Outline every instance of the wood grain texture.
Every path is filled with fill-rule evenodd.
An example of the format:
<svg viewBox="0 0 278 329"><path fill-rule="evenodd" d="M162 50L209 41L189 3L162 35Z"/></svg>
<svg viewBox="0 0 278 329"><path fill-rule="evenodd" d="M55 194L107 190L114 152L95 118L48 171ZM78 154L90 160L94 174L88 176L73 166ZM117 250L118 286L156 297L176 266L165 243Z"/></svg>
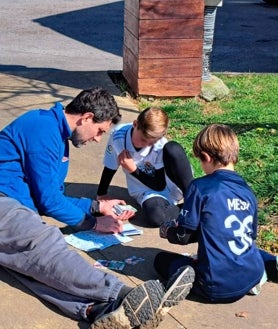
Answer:
<svg viewBox="0 0 278 329"><path fill-rule="evenodd" d="M162 0L125 0L124 31L123 73L130 86L135 93L139 95L172 96L197 96L201 88L204 18L204 0L170 0L166 1Z"/></svg>

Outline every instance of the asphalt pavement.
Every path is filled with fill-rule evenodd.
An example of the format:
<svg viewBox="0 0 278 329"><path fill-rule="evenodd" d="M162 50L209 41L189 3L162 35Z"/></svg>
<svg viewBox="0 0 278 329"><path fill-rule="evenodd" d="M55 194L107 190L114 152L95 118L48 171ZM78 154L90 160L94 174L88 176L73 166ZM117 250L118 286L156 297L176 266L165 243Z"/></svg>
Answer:
<svg viewBox="0 0 278 329"><path fill-rule="evenodd" d="M223 0L223 7L217 8L213 49L211 59L211 72L217 72L257 73L278 73L278 5L271 5L267 4L262 0Z"/></svg>
<svg viewBox="0 0 278 329"><path fill-rule="evenodd" d="M124 1L106 0L61 0L57 2L53 0L34 0L30 1L14 0L1 0L0 7L0 43L1 47L0 58L0 71L26 71L30 74L39 69L70 71L78 72L85 71L89 73L113 70L122 70L123 25ZM217 9L213 50L211 58L211 72L269 72L278 73L278 6L266 4L263 0L223 0L223 6Z"/></svg>
<svg viewBox="0 0 278 329"><path fill-rule="evenodd" d="M123 115L123 122L131 122L138 116L138 109L135 102L121 94L109 77L109 71L122 71L123 17L124 1L102 0L47 0L43 1L1 0L0 5L0 128L24 112L32 108L49 108L56 100L66 104L82 89L95 85L99 85L107 89L115 96ZM224 4L217 12L215 37L211 67L211 72L278 72L278 6L270 6L259 0L248 1L224 0ZM158 329L214 329L218 328L233 329L276 329L278 284L267 282L259 296L247 296L235 303L221 305L205 304L197 300L190 299L173 308ZM0 329L86 329L89 325L85 322L77 322L67 318L52 306L37 298L1 269L0 274L0 311ZM121 260L133 255L144 258L144 262L136 265L129 265L121 272L112 272L128 284L134 285L144 280L158 278L151 264L154 256L159 250L174 250L181 253L196 253L196 245L183 247L171 245L158 237L157 229L148 228L143 221L139 211L133 223L144 231L143 235L135 237L130 243L105 249L100 252L79 253L93 265L98 258ZM71 149L71 161L69 174L66 181L66 192L71 195L91 197L95 194L102 165L102 156L107 139L106 135L100 144L92 144L83 149ZM112 182L111 193L126 200L137 207L127 195L123 174L119 170ZM50 218L43 218L51 225L63 226Z"/></svg>

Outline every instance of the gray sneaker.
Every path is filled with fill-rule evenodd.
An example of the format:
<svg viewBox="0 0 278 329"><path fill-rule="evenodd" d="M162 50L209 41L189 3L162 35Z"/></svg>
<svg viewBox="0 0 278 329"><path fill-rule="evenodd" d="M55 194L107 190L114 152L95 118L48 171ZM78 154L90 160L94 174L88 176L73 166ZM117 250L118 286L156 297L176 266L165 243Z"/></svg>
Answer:
<svg viewBox="0 0 278 329"><path fill-rule="evenodd" d="M160 284L164 292L164 296L162 297L160 305L157 310L155 315L148 321L144 324L140 326L140 329L149 329L156 328L166 315L173 306L177 305L179 301L185 300L189 293L195 279L195 273L194 269L190 266L185 266L178 269L170 278L167 282L165 286L161 283Z"/></svg>
<svg viewBox="0 0 278 329"><path fill-rule="evenodd" d="M165 286L166 292L162 300L162 307L171 307L175 305L180 301L185 300L191 289L193 285L195 278L195 273L194 269L190 266L183 266L176 271L170 278L167 282Z"/></svg>
<svg viewBox="0 0 278 329"><path fill-rule="evenodd" d="M154 280L150 280L139 285L130 291L125 297L117 308L109 313L103 314L94 321L90 328L93 329L129 329L137 327L148 329L156 328L162 319L162 318L157 312L161 304L164 293L163 287L159 281Z"/></svg>

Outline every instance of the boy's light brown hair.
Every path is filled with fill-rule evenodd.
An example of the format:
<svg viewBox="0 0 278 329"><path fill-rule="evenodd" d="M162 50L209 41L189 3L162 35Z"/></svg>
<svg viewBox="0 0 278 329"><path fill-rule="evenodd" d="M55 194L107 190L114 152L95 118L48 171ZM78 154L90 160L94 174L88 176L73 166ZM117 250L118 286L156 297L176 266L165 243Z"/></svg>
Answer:
<svg viewBox="0 0 278 329"><path fill-rule="evenodd" d="M163 137L166 133L168 128L169 123L169 119L167 113L163 110L159 108L155 107L148 107L140 113L137 119L137 129L141 131L146 138L159 138Z"/></svg>
<svg viewBox="0 0 278 329"><path fill-rule="evenodd" d="M196 137L193 144L193 151L194 155L202 161L205 161L204 153L207 153L213 160L215 164L219 163L226 166L230 163L236 164L238 162L239 146L238 138L234 132L231 128L225 125L221 124L211 124L202 129Z"/></svg>

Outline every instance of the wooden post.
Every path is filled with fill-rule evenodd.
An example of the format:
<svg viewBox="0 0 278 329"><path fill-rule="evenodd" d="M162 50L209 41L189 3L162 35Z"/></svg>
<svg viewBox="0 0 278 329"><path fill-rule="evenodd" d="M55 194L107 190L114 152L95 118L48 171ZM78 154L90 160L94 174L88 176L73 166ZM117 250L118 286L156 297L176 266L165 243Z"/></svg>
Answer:
<svg viewBox="0 0 278 329"><path fill-rule="evenodd" d="M124 35L123 64L123 74L133 91L137 95L145 95L163 97L187 97L199 95L201 90L202 72L203 39L204 23L204 0L125 0Z"/></svg>

